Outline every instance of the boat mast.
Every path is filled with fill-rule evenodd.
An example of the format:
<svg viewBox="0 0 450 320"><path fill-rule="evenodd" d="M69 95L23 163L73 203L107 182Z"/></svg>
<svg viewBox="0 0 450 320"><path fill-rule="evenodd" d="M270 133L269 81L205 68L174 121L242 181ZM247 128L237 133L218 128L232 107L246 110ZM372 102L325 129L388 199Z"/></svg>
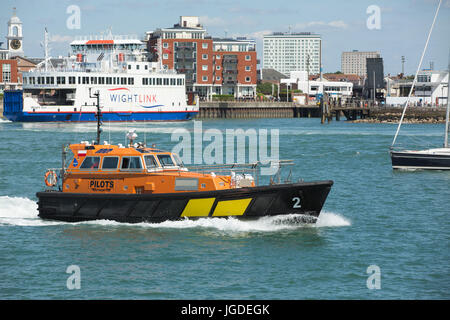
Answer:
<svg viewBox="0 0 450 320"><path fill-rule="evenodd" d="M431 37L432 31L434 27L442 2L442 0L440 0L436 12L432 25L430 29L426 43L419 63L413 82L406 102L403 111L399 124L392 143L391 148L392 149L395 144L398 135L406 112L407 107L408 107L413 90L417 81L418 74L420 70L424 57L427 48Z"/></svg>
<svg viewBox="0 0 450 320"><path fill-rule="evenodd" d="M91 88L89 88L89 94L90 98L96 98L96 105L97 111L95 116L97 119L97 145L100 145L100 139L102 130L101 127L102 123L101 121L102 115L100 105L100 92L98 91L93 94L91 92Z"/></svg>
<svg viewBox="0 0 450 320"><path fill-rule="evenodd" d="M448 80L447 89L448 93L447 102L446 116L445 131L444 146L445 148L449 148L448 140L449 128L450 100L450 49L449 51L449 57L448 76Z"/></svg>

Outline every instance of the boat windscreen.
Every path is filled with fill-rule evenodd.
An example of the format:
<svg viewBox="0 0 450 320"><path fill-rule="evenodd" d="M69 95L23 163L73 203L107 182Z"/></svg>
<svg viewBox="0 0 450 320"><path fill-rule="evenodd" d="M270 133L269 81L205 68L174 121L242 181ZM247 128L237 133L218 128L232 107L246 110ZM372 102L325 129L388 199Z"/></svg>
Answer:
<svg viewBox="0 0 450 320"><path fill-rule="evenodd" d="M176 164L174 164L172 159L170 155L166 154L167 155L157 155L159 161L162 166L173 166Z"/></svg>

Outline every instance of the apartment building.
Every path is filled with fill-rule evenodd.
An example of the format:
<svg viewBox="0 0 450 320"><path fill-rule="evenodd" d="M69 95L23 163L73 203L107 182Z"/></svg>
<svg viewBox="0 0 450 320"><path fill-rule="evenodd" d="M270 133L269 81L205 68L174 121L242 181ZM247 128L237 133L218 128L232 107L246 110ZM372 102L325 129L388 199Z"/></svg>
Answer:
<svg viewBox="0 0 450 320"><path fill-rule="evenodd" d="M181 16L179 23L170 28L162 28L152 32L147 32L147 45L151 61L159 61L165 69L173 69L186 75L186 92L195 92L202 98L208 99L215 94L232 94L237 98L255 96L257 79L256 75L257 61L254 40L248 40L244 38L230 39L221 39L208 36L206 30L199 22L199 17L191 17Z"/></svg>
<svg viewBox="0 0 450 320"><path fill-rule="evenodd" d="M276 32L268 35L264 35L263 40L263 69L273 69L289 77L291 71L305 71L310 74L319 74L321 69L322 61L322 41L320 35L307 32L294 33Z"/></svg>

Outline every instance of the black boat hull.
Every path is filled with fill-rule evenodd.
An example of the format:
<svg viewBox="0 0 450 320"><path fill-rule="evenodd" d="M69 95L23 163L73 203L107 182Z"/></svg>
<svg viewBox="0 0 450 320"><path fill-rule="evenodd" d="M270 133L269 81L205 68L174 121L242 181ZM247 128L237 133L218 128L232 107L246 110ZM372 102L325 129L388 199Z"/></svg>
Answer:
<svg viewBox="0 0 450 320"><path fill-rule="evenodd" d="M332 181L322 181L318 182L288 184L203 192L192 192L168 194L85 194L65 193L58 191L37 192L39 217L46 219L74 222L104 219L130 223L145 222L160 222L168 220L193 219L208 217L235 217L239 219L253 219L265 216L272 216L290 214L297 214L304 215L309 222L315 222L324 204L333 183Z"/></svg>
<svg viewBox="0 0 450 320"><path fill-rule="evenodd" d="M393 169L413 169L436 170L450 170L450 155L444 155L430 154L407 152L396 152L392 151L391 154L392 165Z"/></svg>

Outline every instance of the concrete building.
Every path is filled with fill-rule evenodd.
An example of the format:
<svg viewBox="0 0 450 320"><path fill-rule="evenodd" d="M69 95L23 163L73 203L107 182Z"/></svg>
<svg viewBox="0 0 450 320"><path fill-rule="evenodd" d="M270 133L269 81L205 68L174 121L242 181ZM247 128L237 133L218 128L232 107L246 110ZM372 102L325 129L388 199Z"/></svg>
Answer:
<svg viewBox="0 0 450 320"><path fill-rule="evenodd" d="M231 94L237 98L246 97L252 97L256 96L257 70L257 59L254 40L242 38L230 39L221 39L208 36L206 30L199 22L199 17L191 17L181 16L179 23L170 28L162 28L152 32L147 32L147 46L151 61L160 61L165 69L174 69L178 72L186 75L186 86L187 92L196 92L203 99L210 99L213 94Z"/></svg>
<svg viewBox="0 0 450 320"><path fill-rule="evenodd" d="M366 58L381 58L380 53L376 52L354 50L350 52L343 52L341 56L341 72L345 74L355 74L363 77L367 77L367 69Z"/></svg>
<svg viewBox="0 0 450 320"><path fill-rule="evenodd" d="M279 83L287 85L291 88L294 84L300 90L304 93L309 95L310 100L315 100L319 98L326 92L330 97L335 98L340 98L344 101L351 98L353 94L353 82L335 81L329 81L325 78L314 80L308 78L307 72L303 71L296 71L290 73L289 79L281 79Z"/></svg>
<svg viewBox="0 0 450 320"><path fill-rule="evenodd" d="M264 35L263 40L263 69L273 69L288 76L291 71L305 71L311 74L319 74L321 70L322 60L322 41L320 35L308 32L292 33L275 32L269 35Z"/></svg>
<svg viewBox="0 0 450 320"><path fill-rule="evenodd" d="M426 105L433 106L444 106L447 104L448 96L448 92L449 72L446 71L423 70L419 72L416 84L410 101L413 105L422 106ZM410 92L413 81L413 79L397 79L394 77L388 77L385 79L386 83L386 104L399 106L404 105Z"/></svg>

